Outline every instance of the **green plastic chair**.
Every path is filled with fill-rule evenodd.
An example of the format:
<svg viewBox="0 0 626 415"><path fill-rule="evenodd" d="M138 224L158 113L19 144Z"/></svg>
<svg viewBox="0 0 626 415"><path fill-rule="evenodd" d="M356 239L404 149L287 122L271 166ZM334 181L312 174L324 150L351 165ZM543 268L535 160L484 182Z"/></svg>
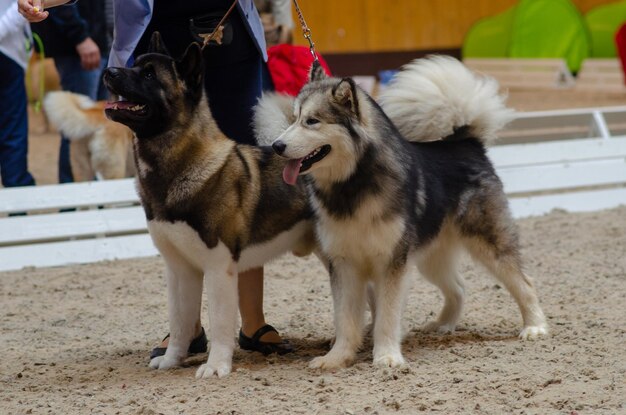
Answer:
<svg viewBox="0 0 626 415"><path fill-rule="evenodd" d="M626 0L600 6L593 9L586 14L585 19L591 35L591 56L597 58L610 58L617 57L617 52L615 44L615 36L621 25L626 22Z"/></svg>
<svg viewBox="0 0 626 415"><path fill-rule="evenodd" d="M511 35L511 28L515 11L515 6L498 15L482 19L473 25L465 37L462 49L462 56L465 58L494 58L507 57L508 53Z"/></svg>
<svg viewBox="0 0 626 415"><path fill-rule="evenodd" d="M591 46L591 39L584 20L577 8L568 0L521 0L517 5L512 27L511 46L509 52L509 57L520 58L564 58L571 71L575 73L579 70L583 60L590 56Z"/></svg>

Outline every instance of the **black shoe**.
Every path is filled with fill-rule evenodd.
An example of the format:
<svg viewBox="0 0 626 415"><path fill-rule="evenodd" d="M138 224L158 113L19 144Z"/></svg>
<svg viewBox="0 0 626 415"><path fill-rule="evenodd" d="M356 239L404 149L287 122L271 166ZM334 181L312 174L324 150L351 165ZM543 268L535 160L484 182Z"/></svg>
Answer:
<svg viewBox="0 0 626 415"><path fill-rule="evenodd" d="M207 352L207 348L208 340L205 333L204 328L202 328L202 333L192 340L188 349L188 354L194 354L203 353ZM156 357L164 355L168 347L156 347L151 351L150 356L151 361ZM163 341L169 338L170 334L168 333L163 340Z"/></svg>
<svg viewBox="0 0 626 415"><path fill-rule="evenodd" d="M288 340L283 340L279 343L265 342L259 340L263 335L269 332L274 332L278 333L277 330L270 325L266 324L255 332L252 337L245 336L240 329L238 342L241 349L251 351L256 351L262 353L263 355L267 355L275 353L282 355L293 352L295 350Z"/></svg>

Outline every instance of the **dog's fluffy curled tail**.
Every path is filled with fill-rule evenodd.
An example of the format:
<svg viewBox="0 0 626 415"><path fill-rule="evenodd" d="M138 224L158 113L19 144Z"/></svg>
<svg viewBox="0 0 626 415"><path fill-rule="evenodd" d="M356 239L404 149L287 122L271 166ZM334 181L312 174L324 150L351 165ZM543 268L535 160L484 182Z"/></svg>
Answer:
<svg viewBox="0 0 626 415"><path fill-rule="evenodd" d="M380 96L381 106L406 139L412 141L433 141L450 136L462 128L471 136L488 143L496 138L496 133L506 124L514 118L514 111L505 107L505 97L499 94L497 81L492 78L480 76L472 72L456 59L444 56L433 56L415 60L404 67L395 77L388 88Z"/></svg>
<svg viewBox="0 0 626 415"><path fill-rule="evenodd" d="M71 140L78 140L90 136L102 126L91 117L90 118L87 110L93 110L98 108L98 104L86 96L79 94L63 91L55 91L47 94L43 102L43 107L46 114L51 123L64 135Z"/></svg>
<svg viewBox="0 0 626 415"><path fill-rule="evenodd" d="M258 144L264 146L269 145L285 131L295 120L293 113L293 106L294 98L288 95L273 93L265 93L259 100L254 109L253 127Z"/></svg>

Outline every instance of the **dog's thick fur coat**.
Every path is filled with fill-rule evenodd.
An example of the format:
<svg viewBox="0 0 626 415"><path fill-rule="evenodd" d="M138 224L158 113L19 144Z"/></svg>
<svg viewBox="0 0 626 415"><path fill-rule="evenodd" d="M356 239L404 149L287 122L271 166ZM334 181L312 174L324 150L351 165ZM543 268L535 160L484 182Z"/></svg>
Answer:
<svg viewBox="0 0 626 415"><path fill-rule="evenodd" d="M125 101L110 104L106 110L109 117L130 127L135 133L134 152L138 173L138 190L146 215L151 236L167 265L168 300L171 336L166 354L150 361L151 368L166 369L180 364L200 323L201 300L204 280L208 297L210 337L210 351L207 362L198 369L196 377L224 376L231 371L237 320L237 272L257 267L285 252L292 251L302 254L310 252L315 244L310 211L304 186L288 186L279 178L286 161L275 155L271 149L237 144L221 132L211 114L204 94L202 55L198 45L192 44L179 62L171 58L163 46L159 34L154 33L149 54L138 57L132 68L109 68L105 73L105 83L113 94L125 97Z"/></svg>
<svg viewBox="0 0 626 415"><path fill-rule="evenodd" d="M485 152L485 143L494 138L498 129L511 119L512 112L504 107L495 81L478 77L453 58L435 57L414 61L401 72L382 97L383 109L350 79L327 78L316 64L312 68L311 79L295 100L293 113L265 124L285 126L285 120L291 122L273 144L275 151L290 160L282 174L287 182L294 182L297 175L306 175L311 203L315 212L317 239L330 264L336 334L336 341L328 354L313 360L310 367L331 369L347 365L353 360L363 337L366 286L372 286L374 363L385 366L398 366L404 362L401 350L401 317L406 300L408 267L416 265L423 276L441 289L445 302L438 319L425 329L443 332L453 331L460 317L464 295L464 282L457 270L458 254L465 249L507 288L520 307L524 326L520 336L525 339L546 334L547 325L531 280L522 271L518 239L502 186ZM258 108L265 111L271 104L265 103ZM271 136L270 131L262 131L261 136ZM267 110L260 118L272 117Z"/></svg>
<svg viewBox="0 0 626 415"><path fill-rule="evenodd" d="M47 94L43 102L44 109L51 122L59 131L70 140L71 146L70 154L72 171L75 181L89 181L95 178L102 180L117 179L134 176L135 169L132 157L132 131L124 125L112 121L106 118L104 113L105 101L94 101L84 95L63 91L54 91Z"/></svg>

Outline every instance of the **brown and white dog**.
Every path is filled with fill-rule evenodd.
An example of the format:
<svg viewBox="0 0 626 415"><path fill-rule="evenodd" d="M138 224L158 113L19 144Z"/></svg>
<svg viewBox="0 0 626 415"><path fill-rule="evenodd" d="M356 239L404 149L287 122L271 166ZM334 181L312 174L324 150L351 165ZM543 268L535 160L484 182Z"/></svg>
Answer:
<svg viewBox="0 0 626 415"><path fill-rule="evenodd" d="M135 176L135 169L132 157L132 131L127 127L106 118L104 111L106 101L94 101L84 95L63 91L54 91L47 94L43 102L43 106L49 120L59 131L70 140L71 146L70 154L72 170L75 181L118 179Z"/></svg>
<svg viewBox="0 0 626 415"><path fill-rule="evenodd" d="M137 176L137 187L146 216L151 237L165 261L167 272L170 339L166 354L150 360L150 368L167 369L179 365L185 357L200 319L203 283L207 290L210 333L210 350L207 362L197 370L196 377L224 376L231 372L237 320L237 273L260 266L286 252L309 253L315 246L311 212L303 184L291 186L282 182L281 173L287 161L275 154L271 148L237 144L222 133L209 109L203 86L203 62L200 48L196 43L191 45L179 61L172 58L164 47L157 32L151 39L150 52L137 58L132 68L108 68L103 81L112 93L125 99L107 105L106 113L108 117L131 128L135 134L133 142Z"/></svg>

